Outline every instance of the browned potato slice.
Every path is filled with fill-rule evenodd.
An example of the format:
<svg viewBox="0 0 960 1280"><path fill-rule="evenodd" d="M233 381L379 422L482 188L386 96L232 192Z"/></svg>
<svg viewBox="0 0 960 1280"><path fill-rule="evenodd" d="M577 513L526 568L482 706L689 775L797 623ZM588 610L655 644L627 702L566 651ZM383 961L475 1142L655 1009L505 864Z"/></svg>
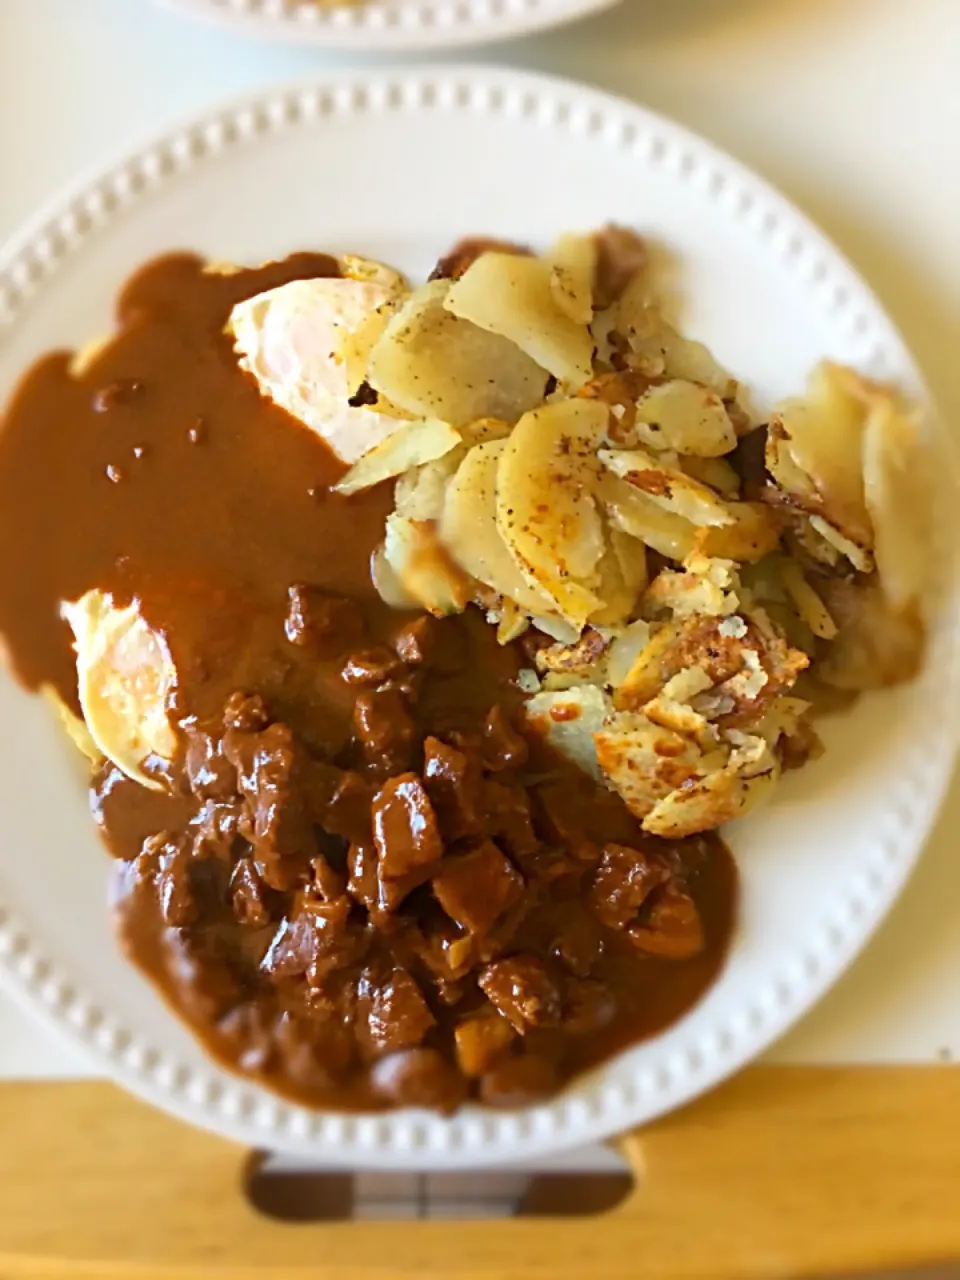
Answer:
<svg viewBox="0 0 960 1280"><path fill-rule="evenodd" d="M907 611L921 598L926 571L928 544L926 522L927 508L918 479L920 472L917 458L916 421L903 413L893 397L867 384L868 410L863 439L863 466L864 494L874 533L874 555L882 588L893 609Z"/></svg>
<svg viewBox="0 0 960 1280"><path fill-rule="evenodd" d="M733 524L734 518L723 501L705 485L675 468L664 464L654 455L640 449L622 450L600 449L597 454L604 466L616 476L642 492L669 513L682 517L697 526L721 526Z"/></svg>
<svg viewBox="0 0 960 1280"><path fill-rule="evenodd" d="M468 576L452 562L431 524L412 520L395 514L387 518L384 548L384 557L405 592L433 615L441 617L463 611L472 596L472 583Z"/></svg>
<svg viewBox="0 0 960 1280"><path fill-rule="evenodd" d="M598 594L604 603L589 619L596 626L609 627L620 626L629 620L648 581L645 545L615 526L607 529L608 546L598 565L600 580Z"/></svg>
<svg viewBox="0 0 960 1280"><path fill-rule="evenodd" d="M336 492L348 495L367 489L407 471L443 457L461 443L461 436L454 428L439 420L426 420L403 425L365 454L334 487Z"/></svg>
<svg viewBox="0 0 960 1280"><path fill-rule="evenodd" d="M810 629L814 635L823 639L832 640L837 636L837 627L820 597L806 579L800 566L793 559L783 558L780 565L780 579L800 618Z"/></svg>
<svg viewBox="0 0 960 1280"><path fill-rule="evenodd" d="M602 729L594 734L598 762L602 772L619 793L633 815L643 820L658 802L696 775L701 753L694 742L670 729L652 723L642 714L620 712L609 718Z"/></svg>
<svg viewBox="0 0 960 1280"><path fill-rule="evenodd" d="M678 839L712 829L743 816L768 796L779 778L780 770L775 758L771 757L764 742L757 740L757 746L734 751L726 767L710 772L667 795L654 806L643 820L643 829L663 838ZM768 766L763 772L752 772L758 768L753 755L765 755Z"/></svg>
<svg viewBox="0 0 960 1280"><path fill-rule="evenodd" d="M442 280L429 283L413 293L402 308L391 319L368 357L368 379L373 387L409 413L425 417L436 417L459 427L488 416L513 421L542 400L548 375L512 341L457 317L443 307L451 283Z"/></svg>
<svg viewBox="0 0 960 1280"><path fill-rule="evenodd" d="M513 342L540 366L574 389L588 382L592 375L593 339L586 325L575 321L557 306L551 286L551 270L548 263L538 258L488 252L480 257L450 289L444 304L453 315Z"/></svg>
<svg viewBox="0 0 960 1280"><path fill-rule="evenodd" d="M601 476L598 491L599 497L612 522L627 534L638 539L660 554L681 561L694 550L698 530L690 521L666 510L653 501L651 497L610 473Z"/></svg>
<svg viewBox="0 0 960 1280"><path fill-rule="evenodd" d="M780 487L807 499L813 493L819 501L817 514L846 540L868 552L872 545L872 528L865 502L863 476L863 405L851 391L844 372L826 361L811 374L806 395L782 401L772 416L769 436L767 465ZM819 530L833 542L828 532Z"/></svg>
<svg viewBox="0 0 960 1280"><path fill-rule="evenodd" d="M448 485L439 529L441 540L457 561L469 574L501 595L509 598L529 613L542 614L551 611L552 601L545 593L528 582L504 542L496 523L496 487L498 466L507 444L507 440L493 440L475 446L469 451Z"/></svg>
<svg viewBox="0 0 960 1280"><path fill-rule="evenodd" d="M671 379L682 379L709 387L726 400L736 393L736 383L702 343L682 337L664 318L658 304L652 296L649 282L641 272L631 281L610 318L614 329L626 339L632 352L640 359L641 366L652 374L660 373Z"/></svg>
<svg viewBox="0 0 960 1280"><path fill-rule="evenodd" d="M598 254L595 238L575 235L564 235L557 243L549 255L550 269L550 288L554 302L561 312L578 325L590 325L593 315L594 278L596 273Z"/></svg>
<svg viewBox="0 0 960 1280"><path fill-rule="evenodd" d="M766 505L759 503L729 502L726 509L733 518L733 523L723 526L713 526L700 529L696 536L696 549L705 555L743 562L757 561L775 549L780 539L781 527L776 512Z"/></svg>
<svg viewBox="0 0 960 1280"><path fill-rule="evenodd" d="M681 378L651 388L637 401L636 412L637 430L644 442L658 450L669 450L704 458L718 458L736 448L737 438L735 429L722 399L716 391Z"/></svg>
<svg viewBox="0 0 960 1280"><path fill-rule="evenodd" d="M729 502L735 502L740 496L740 477L725 458L697 458L688 454L680 460L681 470L702 484L707 484Z"/></svg>
<svg viewBox="0 0 960 1280"><path fill-rule="evenodd" d="M603 524L594 497L599 474L597 448L606 426L607 410L600 402L576 399L543 406L520 419L501 455L497 474L496 521L503 539L521 570L555 602L556 611L577 630L602 603L596 594L598 562L604 550Z"/></svg>
<svg viewBox="0 0 960 1280"><path fill-rule="evenodd" d="M536 694L526 702L524 713L531 728L545 737L548 744L586 772L596 777L600 776L594 735L602 729L605 718L612 710L609 698L595 685L580 685L564 691L549 691Z"/></svg>
<svg viewBox="0 0 960 1280"><path fill-rule="evenodd" d="M395 487L394 501L396 514L415 521L437 522L442 514L447 485L466 453L466 447L461 444L438 459L410 469L400 476Z"/></svg>

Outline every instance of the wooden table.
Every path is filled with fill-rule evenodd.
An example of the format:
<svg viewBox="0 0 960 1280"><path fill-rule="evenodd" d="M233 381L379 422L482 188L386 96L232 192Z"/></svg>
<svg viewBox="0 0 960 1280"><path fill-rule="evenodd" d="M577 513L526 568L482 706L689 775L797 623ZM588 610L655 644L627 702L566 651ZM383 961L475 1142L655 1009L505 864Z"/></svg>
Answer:
<svg viewBox="0 0 960 1280"><path fill-rule="evenodd" d="M250 1154L222 1140L184 1126L102 1082L30 1083L0 1086L0 1280L229 1280L569 1280L792 1277L911 1266L960 1258L960 1070L951 1067L807 1068L753 1067L712 1095L620 1142L638 1178L634 1190L616 1209L599 1217L529 1218L479 1222L415 1221L284 1224L253 1211L241 1192Z"/></svg>

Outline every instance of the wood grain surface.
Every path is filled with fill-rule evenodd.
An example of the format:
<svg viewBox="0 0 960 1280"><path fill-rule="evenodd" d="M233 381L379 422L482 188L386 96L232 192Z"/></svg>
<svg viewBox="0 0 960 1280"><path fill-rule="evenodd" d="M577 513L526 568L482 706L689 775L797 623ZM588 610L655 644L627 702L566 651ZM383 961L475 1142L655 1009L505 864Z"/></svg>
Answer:
<svg viewBox="0 0 960 1280"><path fill-rule="evenodd" d="M960 1074L956 1068L801 1068L755 1067L690 1107L621 1141L637 1175L636 1190L619 1208L600 1217L498 1221L281 1224L257 1215L241 1194L248 1153L209 1134L182 1125L105 1083L25 1083L0 1086L0 1280L120 1280L441 1280L557 1280L786 1277L903 1266L960 1258Z"/></svg>

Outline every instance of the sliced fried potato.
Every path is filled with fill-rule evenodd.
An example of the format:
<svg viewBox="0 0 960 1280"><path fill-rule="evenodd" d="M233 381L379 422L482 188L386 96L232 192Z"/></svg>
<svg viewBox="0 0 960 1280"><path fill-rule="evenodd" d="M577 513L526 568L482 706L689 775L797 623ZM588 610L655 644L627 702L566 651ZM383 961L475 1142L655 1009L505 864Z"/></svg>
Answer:
<svg viewBox="0 0 960 1280"><path fill-rule="evenodd" d="M385 546L381 544L372 554L370 564L371 580L379 596L389 607L399 610L415 609L418 601L405 589L396 572L387 560Z"/></svg>
<svg viewBox="0 0 960 1280"><path fill-rule="evenodd" d="M163 782L143 768L151 756L169 762L176 752L176 738L166 714L166 702L176 683L176 671L163 637L151 629L141 615L136 603L117 609L110 595L92 589L74 603L64 602L60 611L73 630L77 655L78 689L84 720L96 747L130 778L151 789L163 789Z"/></svg>
<svg viewBox="0 0 960 1280"><path fill-rule="evenodd" d="M695 667L679 673L668 682L657 696L644 705L643 714L653 723L676 732L695 741L701 751L710 751L718 746L719 738L716 730L704 713L690 705L691 700L699 693L712 687L710 679L702 669Z"/></svg>
<svg viewBox="0 0 960 1280"><path fill-rule="evenodd" d="M665 465L654 455L640 449L622 450L599 449L598 456L603 465L615 475L643 493L669 513L679 516L698 526L721 526L733 524L734 518L723 501L709 488L676 468Z"/></svg>
<svg viewBox="0 0 960 1280"><path fill-rule="evenodd" d="M619 712L608 718L601 729L594 735L598 762L602 773L618 792L633 815L642 820L658 802L697 774L701 753L696 743L674 731L652 723L641 713Z"/></svg>
<svg viewBox="0 0 960 1280"><path fill-rule="evenodd" d="M758 768L757 757L763 755L766 744L761 742L759 747L742 748L732 754L726 766L691 781L672 792L653 807L643 821L643 829L663 838L678 839L706 831L743 816L768 796L779 778L779 766L774 758L768 757L768 767L761 772L751 772Z"/></svg>
<svg viewBox="0 0 960 1280"><path fill-rule="evenodd" d="M612 224L608 224L592 236L596 251L596 276L594 288L597 308L606 309L616 303L630 283L639 277L643 278L649 262L649 251L646 241L631 229Z"/></svg>
<svg viewBox="0 0 960 1280"><path fill-rule="evenodd" d="M530 623L529 618L513 600L503 597L498 608L497 629L497 640L499 645L506 645L519 638L529 629ZM492 620L489 613L488 621Z"/></svg>
<svg viewBox="0 0 960 1280"><path fill-rule="evenodd" d="M615 688L626 680L639 655L646 647L649 642L651 633L651 625L642 619L631 623L618 635L614 638L607 655L605 667L606 681L608 686Z"/></svg>
<svg viewBox="0 0 960 1280"><path fill-rule="evenodd" d="M593 305L594 283L598 259L597 243L594 237L569 234L561 237L548 256L550 267L550 288L554 303L561 312L576 324L588 326L593 318Z"/></svg>
<svg viewBox="0 0 960 1280"><path fill-rule="evenodd" d="M347 495L367 489L419 466L439 459L460 444L461 436L452 426L435 419L405 424L363 456L334 487L336 492Z"/></svg>
<svg viewBox="0 0 960 1280"><path fill-rule="evenodd" d="M521 570L554 601L558 614L578 630L602 603L595 593L597 565L604 550L603 524L594 497L598 476L597 447L606 426L607 412L601 403L576 398L547 405L522 417L502 451L497 472L496 521L503 539Z"/></svg>
<svg viewBox="0 0 960 1280"><path fill-rule="evenodd" d="M695 526L688 520L671 512L654 502L652 498L611 473L601 476L598 488L598 496L613 524L627 534L639 540L660 554L675 560L682 560L694 549L697 533Z"/></svg>
<svg viewBox="0 0 960 1280"><path fill-rule="evenodd" d="M833 522L819 515L809 515L809 523L813 530L821 536L823 540L848 559L860 573L869 574L875 570L875 563L872 553L864 542L850 537Z"/></svg>
<svg viewBox="0 0 960 1280"><path fill-rule="evenodd" d="M839 367L824 361L811 375L806 395L785 400L777 407L771 420L777 442L775 462L782 471L786 465L779 455L785 452L795 468L810 481L822 505L821 515L853 543L869 550L872 544L872 528L865 502L862 463L864 410ZM808 495L796 475L779 474L771 467L774 477L787 491Z"/></svg>
<svg viewBox="0 0 960 1280"><path fill-rule="evenodd" d="M671 449L681 453L704 458L717 458L733 450L738 442L735 430L721 396L711 388L681 379L677 379L650 388L638 401L636 409L637 429L646 443L659 450Z"/></svg>
<svg viewBox="0 0 960 1280"><path fill-rule="evenodd" d="M823 639L832 640L837 634L837 627L819 596L806 579L800 566L792 559L784 557L780 564L780 579L799 616L815 635Z"/></svg>
<svg viewBox="0 0 960 1280"><path fill-rule="evenodd" d="M394 503L397 514L415 521L437 522L443 514L447 485L468 451L462 443L436 460L411 469L400 476L395 487Z"/></svg>
<svg viewBox="0 0 960 1280"><path fill-rule="evenodd" d="M528 580L517 566L500 533L496 519L496 490L498 466L507 445L506 440L492 440L471 448L447 487L439 529L441 540L456 560L470 575L532 614L548 613L553 606L550 597Z"/></svg>
<svg viewBox="0 0 960 1280"><path fill-rule="evenodd" d="M635 276L621 298L615 312L614 329L625 338L633 355L640 362L636 366L649 373L700 384L713 390L726 400L736 394L736 383L703 343L682 337L673 326L666 321L651 293L649 282L642 273Z"/></svg>
<svg viewBox="0 0 960 1280"><path fill-rule="evenodd" d="M477 420L461 428L461 434L465 444L472 445L484 443L489 441L506 439L512 433L512 424L498 418L486 417Z"/></svg>
<svg viewBox="0 0 960 1280"><path fill-rule="evenodd" d="M864 384L868 407L863 437L863 466L864 494L874 533L874 555L881 586L892 607L898 611L905 611L916 605L922 595L927 563L928 532L925 518L928 510L919 481L920 470L917 457L917 422L904 413L891 395L869 384Z"/></svg>
<svg viewBox="0 0 960 1280"><path fill-rule="evenodd" d="M531 624L544 634L558 643L567 644L574 644L580 635L580 628L575 628L555 614L542 614L540 615L531 615Z"/></svg>
<svg viewBox="0 0 960 1280"><path fill-rule="evenodd" d="M433 525L393 514L387 518L384 548L384 557L405 591L432 615L440 617L462 612L471 598L473 585L470 579L452 560L438 538Z"/></svg>
<svg viewBox="0 0 960 1280"><path fill-rule="evenodd" d="M740 606L740 583L733 561L709 558L695 551L686 558L680 571L665 569L651 582L644 596L644 612L651 617L657 610L668 609L676 619L696 616L721 617L734 613Z"/></svg>
<svg viewBox="0 0 960 1280"><path fill-rule="evenodd" d="M700 457L687 454L680 458L680 466L685 472L717 492L727 501L736 501L740 495L740 478L736 471L724 457Z"/></svg>
<svg viewBox="0 0 960 1280"><path fill-rule="evenodd" d="M635 611L641 595L648 582L645 545L615 526L608 526L606 532L607 546L598 564L599 582L597 593L604 604L590 616L590 623L600 627L618 627L627 622Z"/></svg>
<svg viewBox="0 0 960 1280"><path fill-rule="evenodd" d="M726 509L734 521L726 526L713 526L700 529L696 537L696 548L702 555L743 562L758 561L775 549L780 541L781 525L774 509L763 503L727 502Z"/></svg>
<svg viewBox="0 0 960 1280"><path fill-rule="evenodd" d="M513 421L542 400L548 374L509 340L456 316L443 307L451 282L438 279L416 290L392 318L368 357L368 378L372 386L410 414L440 418L458 428L487 416Z"/></svg>
<svg viewBox="0 0 960 1280"><path fill-rule="evenodd" d="M671 621L648 626L646 642L635 656L629 669L621 679L614 682L614 703L619 710L637 710L657 695L667 682L670 674L667 664L667 660L681 633L680 625Z"/></svg>
<svg viewBox="0 0 960 1280"><path fill-rule="evenodd" d="M610 644L609 639L592 628L586 628L577 642L572 645L555 644L539 650L536 656L536 664L539 671L573 675L589 681L598 682L595 678L602 675L602 659Z"/></svg>
<svg viewBox="0 0 960 1280"><path fill-rule="evenodd" d="M524 714L528 725L533 731L543 735L550 746L592 776L600 778L594 735L603 728L604 719L611 711L610 699L595 685L581 685L562 692L541 692L530 698L525 705Z"/></svg>
<svg viewBox="0 0 960 1280"><path fill-rule="evenodd" d="M592 376L593 339L586 324L575 322L557 306L552 291L550 266L543 259L498 253L486 253L480 257L450 289L443 304L451 314L514 343L540 366L574 389L584 385Z"/></svg>

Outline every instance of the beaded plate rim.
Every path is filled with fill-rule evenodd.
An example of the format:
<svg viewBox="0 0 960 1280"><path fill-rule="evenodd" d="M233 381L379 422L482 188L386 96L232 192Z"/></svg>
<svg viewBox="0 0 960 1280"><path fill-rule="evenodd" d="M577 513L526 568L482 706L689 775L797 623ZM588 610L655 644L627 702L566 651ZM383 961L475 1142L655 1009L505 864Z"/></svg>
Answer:
<svg viewBox="0 0 960 1280"><path fill-rule="evenodd" d="M160 4L183 15L252 36L331 48L363 50L408 50L462 46L516 38L543 29L575 21L616 5L620 0L367 0L363 3L322 6L297 0L159 0Z"/></svg>

